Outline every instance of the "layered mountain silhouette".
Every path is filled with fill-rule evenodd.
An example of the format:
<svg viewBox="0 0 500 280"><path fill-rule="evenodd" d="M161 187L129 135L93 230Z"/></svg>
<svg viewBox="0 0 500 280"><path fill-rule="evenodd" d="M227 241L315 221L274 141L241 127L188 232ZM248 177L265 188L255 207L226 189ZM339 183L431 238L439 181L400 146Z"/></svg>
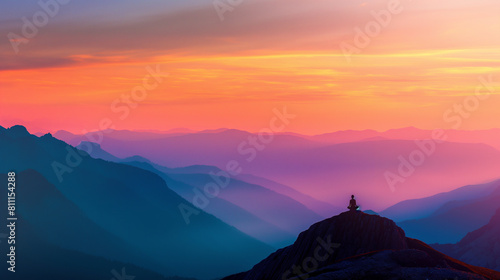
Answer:
<svg viewBox="0 0 500 280"><path fill-rule="evenodd" d="M281 214L284 219L280 221L279 217L274 216L264 217L265 210L269 210L269 206L275 205L270 198L269 204L258 200L247 199L247 202L252 204L256 208L250 208L246 207L237 201L228 200L221 196L211 197L209 200L203 193L203 186L211 181L208 175L204 174L183 174L182 177L195 177L198 181L187 183L174 178L174 176L159 170L149 163L133 161L126 164L129 164L156 173L176 192L185 199L194 203L199 203L205 211L214 215L223 221L237 228L243 232L276 248L282 246L292 243L294 239L294 234L300 227L306 228L305 222L303 217L298 217L295 221L293 216L286 216L284 210L295 210L298 214L302 214L307 219L311 211L299 206L297 208L293 204L278 210L278 215ZM309 220L320 220L319 216L313 215L309 216ZM260 207L263 212L254 211ZM228 186L223 192L232 187ZM289 227L294 225L294 229ZM278 202L283 199L277 199Z"/></svg>
<svg viewBox="0 0 500 280"><path fill-rule="evenodd" d="M491 182L483 184L464 186L448 192L439 193L428 197L421 198L402 201L380 212L385 217L387 217L397 222L413 219L423 218L431 215L441 208L446 204L454 201L457 202L463 201L463 202L486 197L495 191L500 185L500 180L496 180Z"/></svg>
<svg viewBox="0 0 500 280"><path fill-rule="evenodd" d="M90 157L85 151L81 136L65 135L82 144L79 151L49 135L38 137L29 134L24 127L16 126L9 129L0 128L0 174L16 170L32 194L25 193L24 210L21 205L20 213L41 250L59 252L69 258L87 259L103 268L96 275L100 278L112 269L128 267L154 279L163 275L181 275L187 277L213 278L248 269L271 252L272 248L254 238L277 246L280 238L306 227L307 222L319 216L296 201L315 201L286 188L290 181L300 191L307 185L309 195L324 189L326 198L343 192L335 186L345 186L345 191L360 190L362 196L381 197L388 187L380 184L381 174L396 165L398 156L416 149L414 141L398 140L381 140L376 136L361 139L357 142L333 145L294 135L276 135L275 141L261 150L251 165L243 165L246 172L258 174L233 178L233 190L210 199L209 205L191 216L189 225L179 211L179 205L184 204L194 208L192 190L213 179L209 173L217 173L228 160L237 159L244 163L246 154L241 155L235 147L253 135L242 131L228 130L162 135L152 132L122 132L112 137L105 135L103 145L111 154L101 149ZM494 183L474 189L460 190L422 201L427 210L401 213L400 218L425 217L416 221L430 221L411 228L401 221L407 234L391 220L359 212L347 212L315 224L300 234L294 244L277 251L246 272L233 275L226 279L375 279L500 279L497 272L463 263L436 251L420 241L406 237L434 236L451 241L449 232L464 234L486 224L498 206L499 192ZM429 175L436 180L425 186L427 193L439 183L441 191L473 177L461 171L467 170L480 181L496 175L500 161L499 152L484 144L442 143L433 155L405 184L405 189L397 189L390 198L396 200L425 193L418 188ZM482 263L474 263L469 259L480 254L474 247L483 248L495 243L496 219L458 245L446 245L442 250L467 262L496 268L496 247L482 258ZM272 196L263 213L249 202L264 196ZM62 177L54 169L54 162L67 166ZM288 210L266 217L262 214L283 207ZM173 167L169 168L152 163L150 159ZM372 204L380 206L389 203L388 200ZM283 185L263 177L268 177L287 184ZM452 178L442 185L441 178ZM47 260L58 260L51 253ZM475 162L482 162L482 166L473 166ZM273 200L280 202L273 209ZM258 228L265 228L259 237ZM59 232L65 238L55 238ZM83 269L75 264L74 270ZM61 229L62 223L70 225ZM307 213L303 217L295 213ZM399 205L392 209L395 214Z"/></svg>
<svg viewBox="0 0 500 280"><path fill-rule="evenodd" d="M430 139L434 131L430 130L419 129L414 127L404 127L406 128L392 129L381 132L373 130L361 130L363 131L350 130L340 131L312 136L301 136L307 139L317 141L328 143L342 143L364 141L371 139L392 139L405 140ZM481 130L452 130L454 129L441 130L446 135L447 141L461 143L483 143L500 150L500 129Z"/></svg>
<svg viewBox="0 0 500 280"><path fill-rule="evenodd" d="M248 271L226 277L224 280L243 280L322 279L374 279L427 279L431 280L454 279L500 279L500 273L489 269L470 265L454 259L435 250L419 240L406 237L404 231L391 220L375 215L371 215L356 211L349 211L312 225L309 229L300 234L294 244L279 250L275 252Z"/></svg>
<svg viewBox="0 0 500 280"><path fill-rule="evenodd" d="M99 144L83 141L76 147L90 152L91 157L117 162L121 162L153 172L163 178L169 187L185 199L191 202L196 202L203 206L204 210L218 217L223 221L260 240L275 247L279 247L291 244L297 234L308 227L311 223L319 221L323 218L291 198L258 185L246 182L232 176L227 178L221 177L217 180L227 181L227 185L217 196L208 198L204 191L204 186L216 182L213 177L223 171L218 168L211 166L191 166L180 168L168 168L151 162L138 156L121 159L112 155L101 148Z"/></svg>
<svg viewBox="0 0 500 280"><path fill-rule="evenodd" d="M428 243L455 243L464 238L466 234L479 228L487 224L493 215L500 206L500 181L497 180L487 184L464 187L449 193L437 195L434 197L421 199L421 207L425 208L428 201L433 201L437 198L441 198L441 205L429 215L422 218L402 221L397 223L405 230L408 236L414 237L422 240Z"/></svg>
<svg viewBox="0 0 500 280"><path fill-rule="evenodd" d="M0 173L18 172L20 182L31 177L34 182L26 186L26 191L34 194L18 197L18 203L25 206L23 217L46 244L51 246L143 267L161 274L170 276L175 275L190 277L212 278L249 268L255 262L271 252L272 248L199 209L191 216L188 224L179 210L179 204L197 208L167 187L163 179L153 173L133 166L91 158L88 154L54 138L49 134L39 137L32 135L22 126L15 126L8 129L0 128ZM21 173L31 169L38 173ZM249 252L243 256L242 251Z"/></svg>
<svg viewBox="0 0 500 280"><path fill-rule="evenodd" d="M472 264L500 271L500 208L499 208L488 224L466 235L461 241L456 244L445 244L441 245L437 244L431 245L436 249L462 261Z"/></svg>
<svg viewBox="0 0 500 280"><path fill-rule="evenodd" d="M345 209L342 207L335 207L330 204L312 197L296 190L288 186L269 179L257 176L250 174L242 174L237 176L237 179L253 184L260 185L275 192L283 194L290 197L295 200L299 202L320 215L325 218L331 216L332 213L340 213Z"/></svg>
<svg viewBox="0 0 500 280"><path fill-rule="evenodd" d="M458 186L469 184L475 184L496 179L500 165L500 152L489 145L475 141L470 137L462 138L473 143L444 142L437 145L417 168L401 183L391 189L384 175L388 171L399 175L398 168L401 164L401 157L408 159L410 154L420 149L413 139L429 139L433 133L429 131L419 131L411 128L390 132L392 138L377 140L369 134L361 133L361 140L347 137L343 141L355 141L347 143L338 143L292 134L276 134L268 144L261 142L257 134L236 130L228 129L220 131L192 133L180 135L163 135L159 138L136 137L133 141L128 137L119 138L113 132L102 133L102 137L80 136L63 139L74 144L78 141L100 138L103 149L120 158L124 158L136 155L144 157L158 164L172 168L195 165L209 165L224 169L229 161L235 160L239 162L246 173L269 179L281 183L316 199L335 205L344 205L342 198L353 192L359 193L365 202L364 209L373 209L379 211L404 200L424 197L452 190ZM448 141L461 140L450 136ZM358 141L372 137L372 141ZM375 196L379 199L367 200Z"/></svg>
<svg viewBox="0 0 500 280"><path fill-rule="evenodd" d="M337 212L339 213L344 209L339 207L337 208L330 204L304 194L286 185L261 177L250 174L243 173L234 177L237 179L252 184L261 186L294 199L325 218L331 215L332 212ZM103 149L100 144L84 140L79 143L76 148L86 151L93 157L115 162L131 162L135 161L140 162L146 162L161 169L165 170L165 167L153 163L148 159L137 155L124 158L120 158L111 154ZM217 167L208 165L189 165L191 166L172 168L168 168L168 173L183 174L209 174L210 172L217 173L221 171L221 169ZM70 140L69 142L76 142Z"/></svg>
<svg viewBox="0 0 500 280"><path fill-rule="evenodd" d="M430 139L434 131L430 130L419 129L414 127L405 127L380 132L373 130L346 130L310 136L297 133L277 133L277 135L282 135L300 138L315 142L330 144L334 144L380 140L417 140ZM138 140L155 139L192 134L219 133L224 132L231 129L224 128L219 129L200 131L195 131L187 129L177 129L163 132L159 131L141 131L119 130L105 130L107 137L125 141L132 140ZM456 130L450 129L442 130L442 134L446 135L447 141L461 143L483 143L500 150L500 129L481 130ZM89 139L84 135L77 135L63 130L59 130L53 135L57 138L63 140L73 145L77 145L82 141Z"/></svg>

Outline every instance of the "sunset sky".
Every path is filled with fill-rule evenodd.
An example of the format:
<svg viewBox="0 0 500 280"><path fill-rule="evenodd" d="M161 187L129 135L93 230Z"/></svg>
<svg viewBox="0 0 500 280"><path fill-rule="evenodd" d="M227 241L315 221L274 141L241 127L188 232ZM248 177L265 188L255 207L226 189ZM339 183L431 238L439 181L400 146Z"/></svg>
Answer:
<svg viewBox="0 0 500 280"><path fill-rule="evenodd" d="M117 129L147 129L166 130L174 128L209 129L225 127L256 131L269 125L273 108L284 108L297 116L285 130L308 134L313 134L348 129L386 129L409 126L424 128L452 128L453 124L442 117L447 111L465 102L470 110L459 129L481 129L499 127L500 89L500 2L495 0L404 0L400 1L316 0L245 0L222 14L213 5L229 5L223 0L212 1L132 0L90 1L73 0L61 6L31 39L15 39L12 34L23 36L23 16L33 23L33 15L44 10L34 1L9 1L0 3L0 126L23 124L33 131L54 131L63 129L78 133L97 129L102 119L109 119ZM126 104L120 99L142 84L148 67L168 74L157 78L162 81L155 89L148 90L146 99L133 105L126 118L115 109ZM355 45L356 27L362 30L374 23L374 13L391 17L373 37L368 35L369 43L358 47L358 53L347 59L340 46ZM475 102L473 96L479 86L484 94L496 90L488 99ZM399 12L395 13L379 11L397 7ZM489 91L481 81L490 80Z"/></svg>

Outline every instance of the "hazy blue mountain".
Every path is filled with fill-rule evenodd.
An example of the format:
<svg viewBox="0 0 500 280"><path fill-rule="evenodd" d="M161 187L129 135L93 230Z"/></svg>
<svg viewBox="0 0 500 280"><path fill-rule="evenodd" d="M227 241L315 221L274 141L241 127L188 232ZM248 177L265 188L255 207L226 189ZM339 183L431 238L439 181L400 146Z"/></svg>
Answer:
<svg viewBox="0 0 500 280"><path fill-rule="evenodd" d="M209 278L250 267L255 261L260 259L270 251L270 247L244 234L203 211L191 216L189 225L179 210L180 204L192 207L190 203L168 188L163 179L151 172L132 166L95 159L48 134L39 138L28 133L24 127L16 126L6 130L0 128L0 174L14 170L18 172L29 169L35 170L41 174L67 199L73 203L93 223L117 238L122 240L134 248L138 248L150 259L156 260L158 265L151 263L149 268L167 275L177 275ZM244 255L240 254L247 249L248 253ZM61 170L66 171L61 177Z"/></svg>
<svg viewBox="0 0 500 280"><path fill-rule="evenodd" d="M51 279L55 280L64 279L112 279L114 274L134 276L141 279L175 280L184 278L166 278L159 274L131 264L131 262L146 264L149 260L142 254L121 240L102 229L87 218L83 214L73 203L68 200L38 172L33 170L27 170L16 174L16 215L18 219L16 223L16 273L7 272L7 268L0 270L0 279L25 279L40 280ZM2 252L8 252L6 239L0 239L0 247ZM0 216L5 222L7 215L7 207L1 207ZM7 192L1 191L0 196L1 201L7 201ZM7 261L7 254L0 254L0 260L4 265ZM7 182L7 174L0 174L1 182Z"/></svg>
<svg viewBox="0 0 500 280"><path fill-rule="evenodd" d="M225 200L237 205L261 219L278 227L294 235L305 229L312 223L319 221L322 217L291 198L280 194L255 184L251 184L237 179L231 178L227 186L221 190L217 197ZM192 174L167 174L175 180L180 181L196 187L203 192L204 185L215 181L209 174L196 173Z"/></svg>
<svg viewBox="0 0 500 280"><path fill-rule="evenodd" d="M64 130L60 130L53 133L53 136L58 139L62 140L67 143L74 146L78 145L83 139L81 136L81 135L74 134L70 132Z"/></svg>
<svg viewBox="0 0 500 280"><path fill-rule="evenodd" d="M321 219L321 217L303 205L289 197L278 193L258 185L249 183L230 177L228 185L220 191L216 198L223 199L242 208L263 220L276 226L294 235L303 230L310 224ZM196 186L203 193L205 184L216 182L213 176L221 171L218 167L202 166L196 166L180 168L169 168L155 164L151 164L154 168L166 174L170 179L187 184L191 186ZM188 189L184 187L177 188L177 184L169 184L173 190L187 196L187 201L193 201L196 195L192 188Z"/></svg>
<svg viewBox="0 0 500 280"><path fill-rule="evenodd" d="M397 222L410 219L424 218L434 213L444 205L450 202L454 201L458 202L481 198L487 196L500 186L500 180L495 181L483 184L466 186L447 192L440 193L432 196L418 199L406 200L398 203L380 212L381 215L390 218Z"/></svg>
<svg viewBox="0 0 500 280"><path fill-rule="evenodd" d="M428 243L455 243L462 239L466 234L479 228L487 224L490 220L496 210L500 208L500 185L497 185L497 188L487 196L473 199L458 201L451 201L446 203L432 214L430 216L420 219L408 220L397 223L405 230L408 236L420 239Z"/></svg>
<svg viewBox="0 0 500 280"><path fill-rule="evenodd" d="M228 186L221 190L218 196L207 198L206 211L216 216L246 233L276 247L287 245L294 241L294 237L297 233L306 228L308 224L321 219L321 217L304 206L290 198L279 194L257 185L251 184L231 178ZM192 168L172 169L144 162L130 162L130 164L156 173L166 181L168 186L188 201L194 201L206 196L203 187L214 180L210 175L202 173L182 173L186 171L202 171L218 172L220 169L198 166Z"/></svg>
<svg viewBox="0 0 500 280"><path fill-rule="evenodd" d="M321 201L310 196L300 192L290 187L285 185L266 178L261 177L250 174L241 174L236 177L237 179L253 184L259 185L276 192L287 196L299 202L308 208L325 218L330 216L334 213L344 212L345 208L337 207L323 201Z"/></svg>
<svg viewBox="0 0 500 280"><path fill-rule="evenodd" d="M218 217L225 222L260 240L277 247L290 244L294 240L294 236L312 222L318 221L322 217L287 196L255 184L250 184L231 176L229 184L220 194L208 200L206 211ZM202 165L174 168L169 168L155 164L148 160L139 156L122 159L118 158L103 150L98 143L82 142L76 147L90 152L92 157L117 162L124 162L156 173L162 177L170 188L189 201L200 198L200 194L204 192L203 187L208 183L215 181L210 174L217 174L222 171L217 167ZM290 190L286 187L265 179L252 176L245 176L250 179L269 184L275 183L280 188L299 196L297 191ZM236 192L227 199L227 193ZM315 200L310 198L308 202L312 204ZM194 192L195 186L199 191ZM328 208L333 208L330 204Z"/></svg>
<svg viewBox="0 0 500 280"><path fill-rule="evenodd" d="M340 208L302 193L286 185L261 177L250 174L243 173L234 177L241 181L256 185L258 185L275 192L289 197L302 204L322 217L327 217L334 213L340 212L344 210L344 208ZM219 167L204 165L192 165L192 166L172 168L168 169L168 173L183 174L191 174L196 173L209 174L210 172L217 173L221 171Z"/></svg>
<svg viewBox="0 0 500 280"><path fill-rule="evenodd" d="M319 220L320 216L309 209L304 205L290 197L275 190L279 188L300 197L300 193L288 187L260 177L244 174L235 176L231 176L229 184L222 193L218 196L241 206L243 204L253 201L258 201L257 205L249 205L249 212L259 211L266 212L262 214L270 219L269 214L272 210L266 211L266 207L276 207L276 205L281 205L280 211L281 215L275 218L275 222L282 222L289 221L293 224L284 224L283 227L288 229L295 234L297 230L301 230L310 223ZM214 181L214 177L209 175L219 174L222 170L217 167L212 166L200 165L176 168L169 168L156 164L152 164L156 169L167 174L172 178L185 183L198 186L200 189L206 184ZM252 183L258 181L264 185L268 186L274 183L273 189L268 188L256 183ZM298 218L302 216L306 220L301 222ZM318 200L311 198L309 202L313 202ZM333 208L329 203L326 207ZM295 216L292 218L288 217L291 214ZM298 216L292 213L300 213ZM250 198L255 195L255 199ZM305 194L301 196L307 197ZM249 181L241 180L248 179ZM322 203L318 201L318 204Z"/></svg>
<svg viewBox="0 0 500 280"><path fill-rule="evenodd" d="M286 246L293 242L295 238L293 234L270 223L263 220L246 210L230 202L218 197L212 197L207 200L209 202L203 210L219 218L223 221L235 227L245 233L275 247ZM127 164L129 164L155 173L164 179L168 186L186 200L193 201L195 194L192 190L197 188L189 184L175 180L168 174L160 171L151 164L146 162L138 162L134 161Z"/></svg>
<svg viewBox="0 0 500 280"><path fill-rule="evenodd" d="M78 149L86 152L92 157L96 159L102 159L107 161L116 162L122 162L123 160L101 149L100 145L96 143L87 141L82 141L75 147Z"/></svg>
<svg viewBox="0 0 500 280"><path fill-rule="evenodd" d="M228 162L234 160L238 161L245 173L267 178L293 188L300 192L341 208L346 207L344 199L354 193L363 203L363 208L379 211L404 200L430 196L438 193L453 190L457 186L494 180L497 176L500 165L500 152L489 145L478 143L459 143L447 142L429 145L429 141L415 143L414 137L394 140L364 141L338 144L328 141L321 142L307 137L285 134L276 134L264 144L258 140L258 135L243 131L229 129L213 133L197 133L142 140L131 140L108 137L105 133L101 144L103 149L120 158L139 155L166 167L180 167L194 165L210 165L225 169ZM420 150L424 155L425 163L410 171L411 175L404 175L400 172L401 166L407 165L409 155ZM389 131L386 138L400 137L418 132L418 139L426 139L430 137L429 131L417 131L413 127L396 131ZM347 141L357 141L372 137L371 131L359 133L362 138L352 138L345 132ZM387 172L394 175L401 174L403 178L391 184L386 176ZM334 140L343 137L335 135ZM432 156L425 155L432 152Z"/></svg>
<svg viewBox="0 0 500 280"><path fill-rule="evenodd" d="M500 207L491 219L488 224L474 231L469 233L461 240L456 244L445 244L441 245L437 244L432 245L434 248L462 261L475 265L481 266L500 271Z"/></svg>
<svg viewBox="0 0 500 280"><path fill-rule="evenodd" d="M144 265L155 261L148 258L139 247L133 247L119 237L108 232L93 222L73 203L66 198L54 185L50 183L37 171L30 169L19 173L16 177L18 188L16 188L17 203L16 212L23 217L23 222L29 222L32 228L36 231L38 236L50 243L60 247L112 259Z"/></svg>
<svg viewBox="0 0 500 280"><path fill-rule="evenodd" d="M367 214L373 215L377 215L380 216L380 214L372 210L363 210L365 211L361 211Z"/></svg>

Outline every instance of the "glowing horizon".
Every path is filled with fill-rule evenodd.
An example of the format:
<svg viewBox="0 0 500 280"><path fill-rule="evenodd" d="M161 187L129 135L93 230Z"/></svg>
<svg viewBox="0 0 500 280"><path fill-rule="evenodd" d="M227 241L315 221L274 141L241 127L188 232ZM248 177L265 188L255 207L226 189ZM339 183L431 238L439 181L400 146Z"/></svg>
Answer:
<svg viewBox="0 0 500 280"><path fill-rule="evenodd" d="M191 4L162 4L149 0L137 15L131 12L138 8L131 2L124 6L123 14L117 15L112 11L100 10L103 15L114 15L108 19L89 19L94 11L80 10L77 4L61 6L60 11L25 44L6 40L1 40L0 91L0 126L22 124L34 131L67 130L73 132L98 129L100 120L111 119L116 129L145 130L167 130L180 127L197 130L227 128L257 131L266 126L272 115L272 109L285 106L297 117L286 130L304 134L316 134L349 129L372 129L380 131L395 128L413 126L424 129L455 128L450 120L457 112L445 119L444 114L457 103L470 108L459 129L484 129L500 127L500 120L495 118L500 102L497 82L500 78L500 37L495 34L500 22L496 12L500 4L490 0L457 2L448 0L437 3L427 0L416 3L407 1L354 1L347 3L334 0L321 0L308 3L301 1L276 1L272 3L248 0L226 13L222 22L213 6L196 1ZM166 75L161 77L162 81L123 119L111 108L114 101L131 92L148 73L147 67L161 69ZM356 27L363 29L392 4L401 8L365 47L357 47L360 52L347 59L340 47L344 42L355 46ZM10 31L21 35L22 15L28 17L41 8L35 5L20 4L0 28L5 39ZM466 104L482 84L482 92L490 95L487 100ZM13 43L19 47L18 55L12 49Z"/></svg>

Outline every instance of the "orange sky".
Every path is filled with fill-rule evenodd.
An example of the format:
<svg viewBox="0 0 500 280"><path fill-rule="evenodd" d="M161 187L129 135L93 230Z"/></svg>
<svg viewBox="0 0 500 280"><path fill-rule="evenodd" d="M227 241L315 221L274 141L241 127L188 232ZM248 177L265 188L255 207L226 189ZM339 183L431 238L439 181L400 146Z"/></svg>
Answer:
<svg viewBox="0 0 500 280"><path fill-rule="evenodd" d="M500 78L500 2L487 0L475 1L400 1L401 12L391 15L391 19L360 53L347 60L339 46L343 43L354 44L355 28L363 28L373 20L372 11L386 10L389 1L356 1L322 0L313 1L281 0L271 2L246 0L220 21L212 5L186 8L176 12L153 10L148 16L119 18L108 21L53 20L26 44L19 45L20 52L15 55L9 41L3 40L0 44L0 122L3 127L21 123L36 131L64 129L75 132L98 129L100 120L109 119L117 129L154 129L165 130L178 127L197 129L228 127L255 131L267 126L273 109L285 106L298 117L285 130L311 134L346 129L385 129L407 126L426 128L451 128L452 124L443 120L443 114L456 103L462 103L473 95L481 77L493 80L491 87L499 92L480 102L460 128L473 129L499 127L500 89L497 82ZM136 105L126 117L112 109L113 102L143 83L143 77L148 74L146 67L157 68L168 73L158 87L147 92L147 98ZM0 27L2 33L19 32L22 22L13 21ZM115 103L116 108L125 103Z"/></svg>

